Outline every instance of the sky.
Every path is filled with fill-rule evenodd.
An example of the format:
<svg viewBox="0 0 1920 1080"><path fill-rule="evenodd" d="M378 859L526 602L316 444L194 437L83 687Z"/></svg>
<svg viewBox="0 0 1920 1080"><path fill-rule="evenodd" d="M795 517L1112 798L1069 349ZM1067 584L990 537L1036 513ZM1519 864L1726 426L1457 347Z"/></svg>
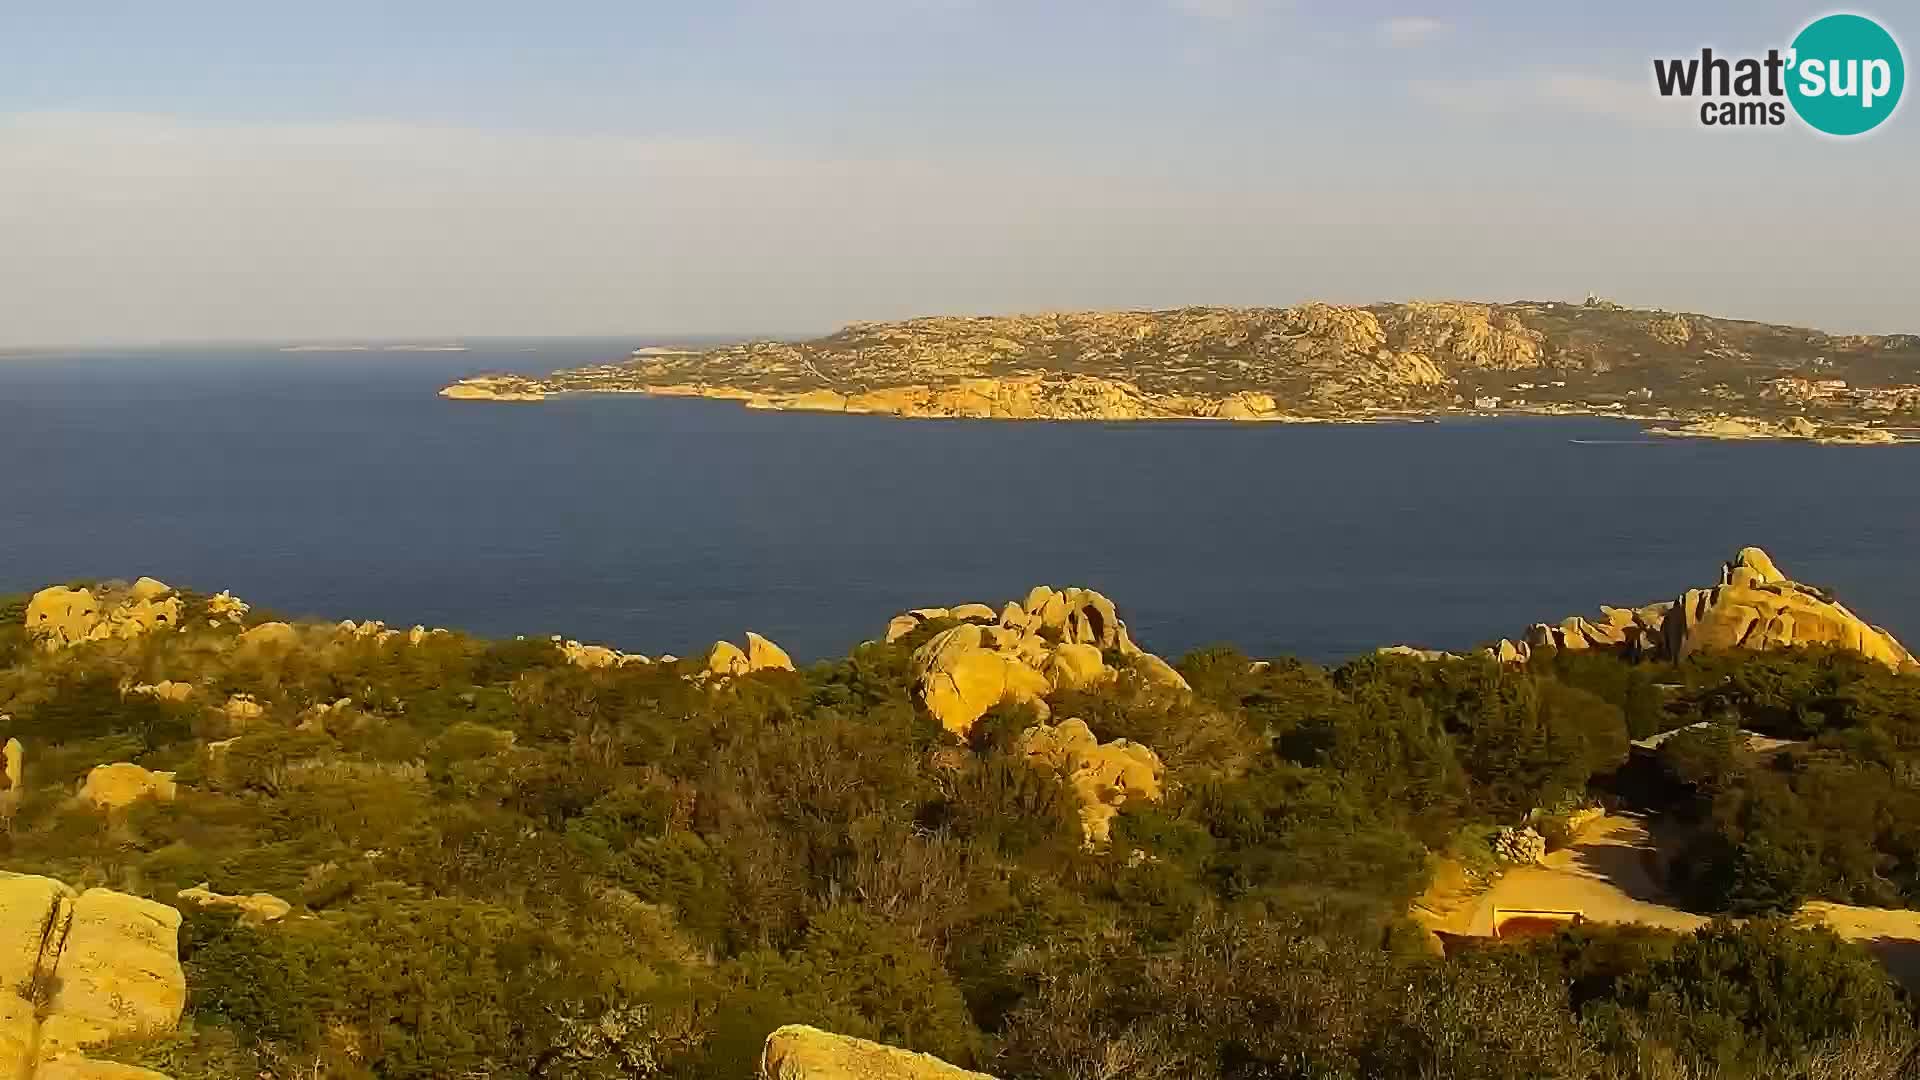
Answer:
<svg viewBox="0 0 1920 1080"><path fill-rule="evenodd" d="M339 0L302 5L278 0L0 0L0 346L226 340L394 340L561 335L808 334L857 320L944 313L1446 298L1579 300L1591 292L1625 303L1864 332L1920 332L1920 118L1910 104L1869 137L1837 141L1800 128L1703 129L1691 105L1656 97L1651 59L1782 47L1824 7L1756 0L1674 3L1315 3L1308 0ZM1920 12L1883 0L1882 23L1920 42Z"/></svg>

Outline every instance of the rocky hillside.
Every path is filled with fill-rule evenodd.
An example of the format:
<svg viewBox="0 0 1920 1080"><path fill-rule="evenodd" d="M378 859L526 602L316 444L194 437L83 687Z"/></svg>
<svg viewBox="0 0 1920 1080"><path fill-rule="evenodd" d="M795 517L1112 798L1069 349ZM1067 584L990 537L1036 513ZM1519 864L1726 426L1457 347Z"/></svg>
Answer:
<svg viewBox="0 0 1920 1080"><path fill-rule="evenodd" d="M1779 436L1818 437L1827 425L1920 423L1920 337L1835 336L1812 330L1660 311L1630 310L1592 300L1588 304L1413 302L1356 307L1311 303L1285 308L1193 308L1156 312L1092 312L996 317L940 317L855 325L808 343L756 342L696 353L646 349L621 362L555 372L546 379L480 375L444 389L449 398L531 401L570 392L636 392L733 398L755 407L937 417L1084 419L1212 418L1237 420L1352 419L1395 413L1509 409L1710 419L1727 414L1782 421ZM1805 417L1806 428L1783 426L1792 417Z"/></svg>
<svg viewBox="0 0 1920 1080"><path fill-rule="evenodd" d="M1663 604L1546 626L1485 656L1363 656L1336 669L1212 648L1169 662L1148 651L1110 598L1088 588L1043 586L991 605L971 596L874 619L874 638L806 669L755 633L684 659L556 638L487 641L444 629L283 620L227 593L201 594L156 581L69 583L0 602L0 959L0 1080L437 1080L448 1077L892 1080L1325 1076L1467 1076L1626 1080L1653 1054L1684 1076L1906 1079L1920 1019L1878 960L1920 954L1920 911L1920 873L1920 684L1905 648L1748 548L1710 585ZM1558 868L1606 803L1657 824L1666 864L1632 860L1672 922L1633 929L1599 906L1578 933L1541 942L1508 937L1499 915L1447 930L1415 921L1418 910Z"/></svg>

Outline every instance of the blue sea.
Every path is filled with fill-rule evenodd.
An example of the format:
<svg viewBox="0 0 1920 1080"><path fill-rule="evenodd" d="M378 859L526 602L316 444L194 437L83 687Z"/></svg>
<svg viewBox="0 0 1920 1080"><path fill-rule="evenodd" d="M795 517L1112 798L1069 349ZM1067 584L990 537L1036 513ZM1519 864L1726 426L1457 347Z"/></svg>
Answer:
<svg viewBox="0 0 1920 1080"><path fill-rule="evenodd" d="M1529 418L1354 426L936 421L750 412L729 403L620 396L567 398L534 405L450 402L435 395L447 380L485 370L537 371L619 357L639 341L475 342L466 352L282 351L272 347L131 350L0 356L0 592L72 579L152 576L205 591L225 589L284 614L453 627L491 635L560 633L637 652L686 654L754 628L808 659L841 654L907 607L981 601L997 605L1039 583L1094 586L1115 599L1139 641L1171 657L1209 642L1330 661L1394 642L1458 649L1606 604L1648 603L1718 579L1719 564L1743 544L1763 545L1792 576L1829 587L1858 612L1920 643L1920 446L1862 448L1648 439L1627 421Z"/></svg>

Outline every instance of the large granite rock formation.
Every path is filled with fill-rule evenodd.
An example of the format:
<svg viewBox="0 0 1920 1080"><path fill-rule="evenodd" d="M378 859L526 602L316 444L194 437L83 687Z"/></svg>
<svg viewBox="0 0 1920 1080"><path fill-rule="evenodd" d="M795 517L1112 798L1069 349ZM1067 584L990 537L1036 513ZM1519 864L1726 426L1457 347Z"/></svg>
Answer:
<svg viewBox="0 0 1920 1080"><path fill-rule="evenodd" d="M84 642L134 638L157 630L179 628L182 609L181 600L166 584L144 576L124 589L103 588L99 592L56 586L40 590L31 597L23 619L28 632L44 649L57 650Z"/></svg>
<svg viewBox="0 0 1920 1080"><path fill-rule="evenodd" d="M968 622L935 635L913 655L914 690L925 707L947 730L964 737L981 715L1004 701L1012 704L1039 703L1051 687L1039 668L1046 662L1039 639L1026 640L999 627L985 627Z"/></svg>
<svg viewBox="0 0 1920 1080"><path fill-rule="evenodd" d="M1688 590L1674 601L1630 609L1603 607L1598 622L1575 616L1556 626L1538 624L1529 632L1529 645L1567 650L1618 649L1662 659L1678 659L1696 651L1720 649L1767 649L1806 645L1827 645L1852 650L1897 670L1920 670L1920 664L1890 633L1863 620L1819 588L1789 580L1762 549L1747 546L1723 567L1719 586Z"/></svg>
<svg viewBox="0 0 1920 1080"><path fill-rule="evenodd" d="M98 766L90 771L79 791L79 797L99 809L110 811L121 810L144 799L166 802L172 802L177 792L174 772L167 771L155 772L133 763L120 762Z"/></svg>
<svg viewBox="0 0 1920 1080"><path fill-rule="evenodd" d="M796 670L788 654L774 642L750 630L746 634L747 647L743 649L727 641L716 641L705 656L699 676L706 678L725 678L770 670Z"/></svg>
<svg viewBox="0 0 1920 1080"><path fill-rule="evenodd" d="M1091 849L1102 848L1110 841L1112 820L1121 806L1130 801L1158 802L1162 795L1163 764L1148 746L1123 739L1100 743L1081 719L1069 719L1057 725L1040 724L1023 731L1019 748L1032 765L1066 778L1079 803L1085 845Z"/></svg>
<svg viewBox="0 0 1920 1080"><path fill-rule="evenodd" d="M995 1080L991 1076L957 1067L934 1057L793 1023L773 1031L765 1042L760 1069L760 1080Z"/></svg>
<svg viewBox="0 0 1920 1080"><path fill-rule="evenodd" d="M285 622L271 621L255 626L241 633L237 639L237 645L243 653L259 654L292 649L298 644L298 633L292 625Z"/></svg>
<svg viewBox="0 0 1920 1080"><path fill-rule="evenodd" d="M1162 660L1134 644L1112 601L1091 589L1036 586L1022 601L1008 602L996 617L986 604L967 604L949 608L918 608L895 617L888 625L887 640L894 641L927 622L949 619L968 620L934 635L913 656L914 694L946 729L964 737L979 717L999 703L1036 703L1053 691L1091 687L1118 679L1121 669L1108 665L1108 655L1117 656L1123 668L1152 685L1183 692L1189 689L1183 678Z"/></svg>
<svg viewBox="0 0 1920 1080"><path fill-rule="evenodd" d="M45 877L0 873L0 1080L46 1080L51 1077L159 1077L156 1073L83 1060L82 1048L112 1039L170 1030L178 1023L186 999L185 978L176 955L180 913L166 905L99 888L79 893L64 884Z"/></svg>

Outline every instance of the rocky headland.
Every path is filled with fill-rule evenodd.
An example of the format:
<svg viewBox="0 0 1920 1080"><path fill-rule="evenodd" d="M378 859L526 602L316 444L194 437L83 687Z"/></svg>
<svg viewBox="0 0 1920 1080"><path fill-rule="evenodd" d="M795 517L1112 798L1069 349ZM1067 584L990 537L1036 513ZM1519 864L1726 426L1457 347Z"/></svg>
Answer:
<svg viewBox="0 0 1920 1080"><path fill-rule="evenodd" d="M1733 649L1767 650L1809 646L1837 647L1871 658L1898 672L1920 672L1920 662L1888 631L1865 622L1823 589L1788 579L1764 550L1748 546L1722 567L1719 584L1689 590L1673 600L1632 608L1603 606L1597 619L1574 615L1556 624L1535 624L1522 642L1503 641L1493 648L1500 659L1523 659L1532 648L1549 647L1565 651L1616 650L1635 656L1676 662L1696 652Z"/></svg>
<svg viewBox="0 0 1920 1080"><path fill-rule="evenodd" d="M1152 312L1085 312L1019 316L939 317L851 325L835 334L806 342L759 341L700 352L645 348L624 361L557 371L547 376L477 375L442 389L449 399L526 402L572 393L633 393L735 400L750 408L932 418L1131 421L1175 419L1288 422L1350 422L1454 414L1596 415L1678 422L1659 433L1714 438L1787 438L1867 445L1903 441L1894 429L1920 424L1920 337L1833 335L1806 329L1661 311L1630 310L1592 299L1586 304L1414 302L1353 306L1311 303L1285 308L1193 308Z"/></svg>

